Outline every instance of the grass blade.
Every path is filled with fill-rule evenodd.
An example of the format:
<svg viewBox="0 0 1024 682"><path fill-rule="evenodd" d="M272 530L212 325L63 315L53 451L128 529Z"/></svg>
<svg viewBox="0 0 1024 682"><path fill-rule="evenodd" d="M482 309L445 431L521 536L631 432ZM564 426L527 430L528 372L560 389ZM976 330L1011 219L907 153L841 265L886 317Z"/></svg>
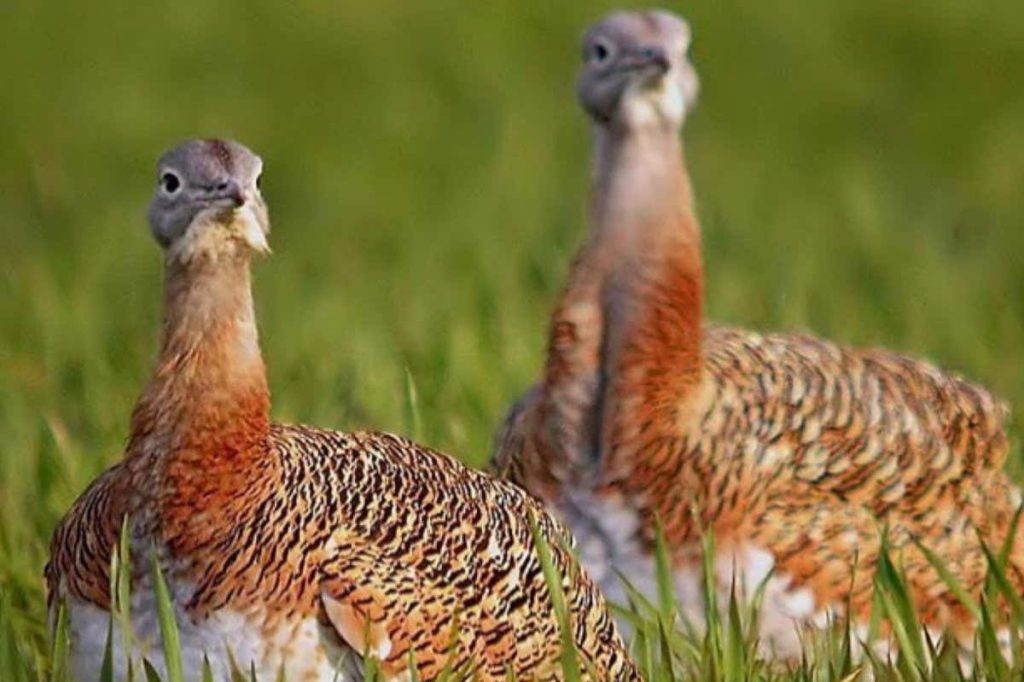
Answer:
<svg viewBox="0 0 1024 682"><path fill-rule="evenodd" d="M175 618L172 600L155 552L152 556L152 568L155 594L157 603L158 619L168 678L167 682L184 682L179 634Z"/></svg>
<svg viewBox="0 0 1024 682"><path fill-rule="evenodd" d="M202 682L212 682L214 681L211 665L209 659L205 653L204 653L202 670L201 675Z"/></svg>
<svg viewBox="0 0 1024 682"><path fill-rule="evenodd" d="M69 642L69 614L66 604L62 601L59 605L55 624L51 654L51 671L50 678L51 682L65 682L68 678Z"/></svg>
<svg viewBox="0 0 1024 682"><path fill-rule="evenodd" d="M659 620L659 641L662 659L661 666L667 680L672 680L678 679L674 666L673 656L670 637L664 621Z"/></svg>
<svg viewBox="0 0 1024 682"><path fill-rule="evenodd" d="M977 601L969 594L956 577L939 557L916 538L912 539L917 547L936 571L945 584L961 603L966 608L970 611L976 622L981 619L981 613Z"/></svg>
<svg viewBox="0 0 1024 682"><path fill-rule="evenodd" d="M143 659L143 667L147 682L163 682L158 673L148 659Z"/></svg>
<svg viewBox="0 0 1024 682"><path fill-rule="evenodd" d="M670 625L674 619L677 601L672 569L663 528L660 519L655 517L655 567L658 599L660 614L664 621Z"/></svg>
<svg viewBox="0 0 1024 682"><path fill-rule="evenodd" d="M991 606L984 600L982 611L982 619L977 633L982 655L982 661L987 674L992 680L1005 680L1009 679L1007 666L1001 653L996 632L996 627L992 619Z"/></svg>
<svg viewBox="0 0 1024 682"><path fill-rule="evenodd" d="M746 677L747 663L745 642L736 587L736 571L734 567L730 591L728 626L725 633L726 645L723 654L723 670L726 680L733 682L742 682Z"/></svg>
<svg viewBox="0 0 1024 682"><path fill-rule="evenodd" d="M900 663L906 662L909 668L908 675L915 679L919 678L927 660L921 635L922 630L917 617L917 612L904 577L891 560L886 534L884 533L879 555L876 585L891 627L900 645Z"/></svg>
<svg viewBox="0 0 1024 682"><path fill-rule="evenodd" d="M1019 624L1024 623L1024 601L1009 581L1003 567L1000 562L992 553L985 542L978 538L989 565L989 576L993 581L998 591L1006 600L1010 607L1015 621Z"/></svg>
<svg viewBox="0 0 1024 682"><path fill-rule="evenodd" d="M100 682L113 682L113 650L114 626L114 615L112 612L108 619L108 626L104 649L104 654L101 666L99 678Z"/></svg>
<svg viewBox="0 0 1024 682"><path fill-rule="evenodd" d="M407 673L408 671L409 682L420 682L420 678L415 658L414 651L410 650L408 658ZM510 675L512 671L508 671Z"/></svg>
<svg viewBox="0 0 1024 682"><path fill-rule="evenodd" d="M564 679L568 682L580 682L580 668L567 606L561 583L561 576L554 565L551 547L541 532L535 518L531 512L528 520L536 551L551 598L553 607L560 631L562 644L561 665Z"/></svg>
<svg viewBox="0 0 1024 682"><path fill-rule="evenodd" d="M418 400L418 393L414 379L411 370L406 366L404 377L404 401L405 423L406 430L411 440L417 441L421 440L422 432L421 417Z"/></svg>

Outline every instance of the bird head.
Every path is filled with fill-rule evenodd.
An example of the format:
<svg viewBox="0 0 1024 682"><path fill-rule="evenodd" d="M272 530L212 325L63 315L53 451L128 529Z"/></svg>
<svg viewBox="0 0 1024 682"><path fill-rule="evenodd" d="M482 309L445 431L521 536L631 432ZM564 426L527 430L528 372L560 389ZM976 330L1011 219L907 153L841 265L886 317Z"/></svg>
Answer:
<svg viewBox="0 0 1024 682"><path fill-rule="evenodd" d="M633 129L653 126L679 128L695 102L699 86L697 74L688 58L691 34L688 24L676 15L664 10L648 11L624 11L610 14L588 30L583 40L583 65L577 81L577 92L580 103L598 125L615 125Z"/></svg>
<svg viewBox="0 0 1024 682"><path fill-rule="evenodd" d="M268 253L269 216L260 189L263 161L245 146L230 140L209 139L187 141L163 154L157 163L157 186L149 208L149 221L153 235L169 256L185 263L202 256L213 258L226 254Z"/></svg>

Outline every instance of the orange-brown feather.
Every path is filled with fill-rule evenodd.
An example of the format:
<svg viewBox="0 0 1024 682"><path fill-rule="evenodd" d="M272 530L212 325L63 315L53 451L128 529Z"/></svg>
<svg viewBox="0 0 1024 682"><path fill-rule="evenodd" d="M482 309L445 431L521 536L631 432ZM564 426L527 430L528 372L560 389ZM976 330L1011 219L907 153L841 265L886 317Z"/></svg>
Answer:
<svg viewBox="0 0 1024 682"><path fill-rule="evenodd" d="M574 570L568 535L531 497L512 485L471 470L451 458L395 436L372 433L345 434L306 427L271 425L265 373L256 338L247 264L220 259L169 265L163 341L155 372L135 410L125 460L108 471L81 496L55 531L46 573L50 600L69 598L109 609L109 561L124 517L130 516L136 582L143 581L154 551L175 594L188 594L183 607L193 625L225 612L242 615L259 624L266 660L253 662L263 670L292 655L321 657L343 646L380 659L385 672L397 675L413 663L422 679L434 679L447 664L475 668L479 680L505 679L510 670L521 679L558 679L561 641L551 598L532 541L529 519L532 515L552 548L570 608L581 658L605 679L639 680L600 594L587 576ZM290 652L290 635L312 620L334 632L316 651Z"/></svg>
<svg viewBox="0 0 1024 682"><path fill-rule="evenodd" d="M753 545L770 551L779 570L813 591L819 606L850 604L856 617L866 616L883 520L892 528L892 545L906 561L908 576L926 623L968 635L970 618L911 540L918 540L948 560L955 574L972 592L980 591L986 566L974 529L992 546L1001 543L1021 498L1002 470L1007 451L1006 408L984 390L927 363L884 350L847 349L809 336L757 333L704 325L699 231L681 154L668 174L656 148L675 153L671 140L660 146L648 145L624 167L599 170L596 177L661 175L643 186L660 188L657 193L615 193L615 183L597 189L605 194L593 212L591 230L562 301L583 297L593 306L585 319L566 320L564 302L555 309L546 375L511 412L499 436L496 460L507 475L558 509L565 504L565 490L584 488L598 499L621 500L642 519L636 532L650 554L658 517L681 565L693 560L691 549L701 528L713 529L721 547ZM1024 536L1013 553L1012 579L1024 590ZM552 410L547 404L572 395L584 397ZM566 467L563 462L590 462L590 468ZM587 452L565 450L592 442ZM586 357L587 363L565 362L565 358ZM562 434L554 447L550 433Z"/></svg>

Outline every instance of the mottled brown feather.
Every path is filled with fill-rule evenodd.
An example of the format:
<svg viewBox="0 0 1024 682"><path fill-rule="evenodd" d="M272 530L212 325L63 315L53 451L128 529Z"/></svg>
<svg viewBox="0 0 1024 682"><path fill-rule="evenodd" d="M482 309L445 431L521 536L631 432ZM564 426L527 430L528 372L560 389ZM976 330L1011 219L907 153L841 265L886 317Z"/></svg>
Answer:
<svg viewBox="0 0 1024 682"><path fill-rule="evenodd" d="M250 225L235 225L230 217L192 228L168 249L161 349L152 378L134 410L125 458L90 485L56 528L45 573L51 605L63 598L109 610L109 563L124 518L130 518L135 589L147 582L151 555L157 555L174 595L185 595L184 614L195 628L220 613L241 614L262 629L254 650L266 657L252 663L264 670L288 659L290 637L310 621L334 628L334 642L316 642L295 655L324 657L346 644L358 654L378 658L387 677L402 677L412 663L422 680L435 679L446 664L474 670L478 680L559 679L561 640L552 602L532 540L530 518L551 545L571 614L574 640L583 663L594 668L601 679L640 680L593 581L573 566L570 535L534 499L514 485L471 470L452 458L399 437L380 433L346 433L270 423L270 398L256 332L245 234ZM72 647L102 646L102 642L75 642Z"/></svg>
<svg viewBox="0 0 1024 682"><path fill-rule="evenodd" d="M985 390L928 363L888 351L845 348L810 336L758 333L704 325L702 306L704 277L698 224L677 127L594 119L594 167L589 232L553 314L543 379L514 406L498 433L495 468L544 499L565 518L588 526L603 513L597 502L622 506L640 519L634 537L650 557L655 518L660 518L679 567L691 562L699 528L712 529L722 550L752 545L769 551L779 572L812 589L819 607L850 603L857 619L866 617L883 520L890 527L892 545L902 557L925 623L967 636L974 626L911 540L918 539L948 561L956 577L975 594L981 589L986 565L974 530L994 546L1002 542L1021 497L1002 469L1007 453L1006 408ZM672 42L665 34L639 28L636 13L620 13L598 25L666 49ZM1024 591L1024 534L1012 552L1012 580ZM621 95L657 103L659 89L637 86Z"/></svg>

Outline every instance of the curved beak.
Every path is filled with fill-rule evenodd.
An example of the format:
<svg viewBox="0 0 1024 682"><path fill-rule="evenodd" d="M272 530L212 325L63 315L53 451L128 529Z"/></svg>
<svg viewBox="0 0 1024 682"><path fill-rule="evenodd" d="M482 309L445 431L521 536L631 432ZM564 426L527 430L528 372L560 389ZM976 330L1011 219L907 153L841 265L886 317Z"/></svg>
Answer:
<svg viewBox="0 0 1024 682"><path fill-rule="evenodd" d="M620 63L624 68L631 71L638 70L653 69L660 75L670 71L671 63L665 51L660 46L642 46L630 50L622 56Z"/></svg>
<svg viewBox="0 0 1024 682"><path fill-rule="evenodd" d="M242 187L235 180L227 180L207 189L207 193L206 201L220 207L235 209L240 208L247 202L248 198Z"/></svg>
<svg viewBox="0 0 1024 682"><path fill-rule="evenodd" d="M230 181L227 185L222 194L223 198L230 200L233 203L235 208L240 207L245 204L247 199L240 185L234 181Z"/></svg>

